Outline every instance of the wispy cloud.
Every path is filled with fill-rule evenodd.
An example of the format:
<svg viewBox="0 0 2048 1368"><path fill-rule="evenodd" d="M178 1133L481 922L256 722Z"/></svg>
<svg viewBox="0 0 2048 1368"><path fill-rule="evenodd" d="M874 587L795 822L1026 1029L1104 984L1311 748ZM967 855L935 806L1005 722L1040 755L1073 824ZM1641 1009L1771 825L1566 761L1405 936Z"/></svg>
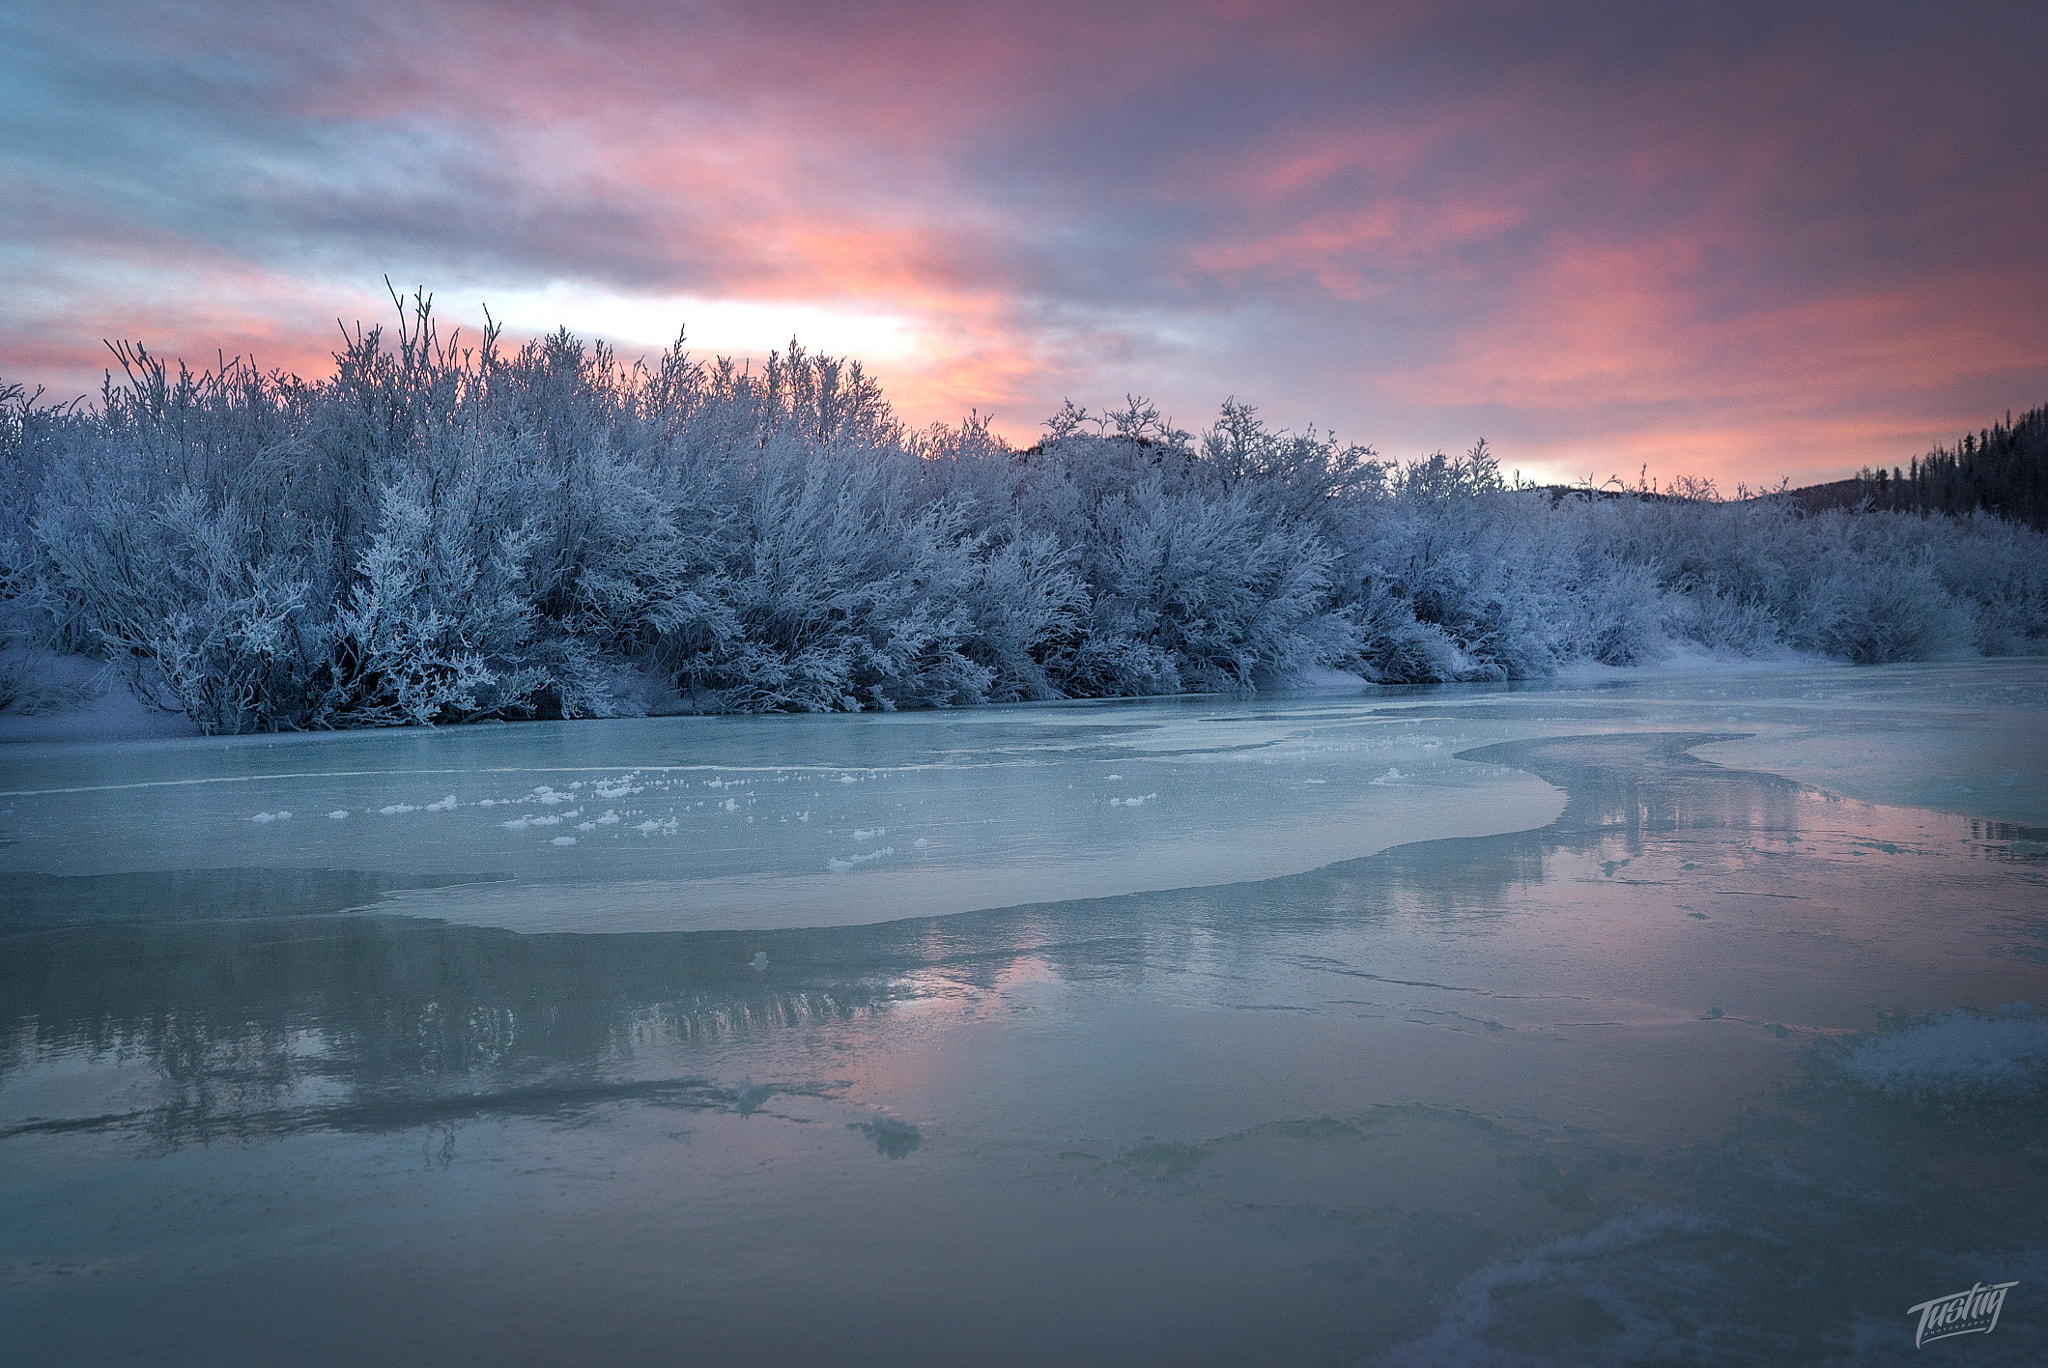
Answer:
<svg viewBox="0 0 2048 1368"><path fill-rule="evenodd" d="M1763 5L1674 13L1628 4L1148 5L775 4L279 3L263 7L115 4L88 29L51 4L14 7L0 22L0 253L12 287L0 303L0 373L75 389L97 376L100 336L137 336L197 359L253 347L275 364L319 370L335 314L379 316L380 277L427 285L458 321L479 322L485 301L521 329L557 323L637 349L661 345L685 322L695 348L757 355L790 335L867 359L914 422L994 409L1001 429L1024 439L1065 394L1091 404L1146 391L1191 423L1233 392L1282 422L1319 422L1398 455L1486 435L1514 461L1582 474L1585 461L1769 481L1894 460L1964 424L2048 397L2048 176L2038 148L2048 93L2001 73L2048 30L2035 7L1990 5L1937 17L1917 6Z"/></svg>

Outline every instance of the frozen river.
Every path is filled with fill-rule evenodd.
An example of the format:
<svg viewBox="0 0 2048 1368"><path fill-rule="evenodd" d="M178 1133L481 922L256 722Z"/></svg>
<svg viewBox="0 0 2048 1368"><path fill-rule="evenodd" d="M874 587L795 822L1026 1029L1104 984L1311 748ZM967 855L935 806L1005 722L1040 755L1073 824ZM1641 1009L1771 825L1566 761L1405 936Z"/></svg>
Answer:
<svg viewBox="0 0 2048 1368"><path fill-rule="evenodd" d="M1996 1331L1959 1340L1973 1361L2041 1362L2048 1344L2048 1020L2012 1003L2048 1001L2048 662L1671 675L1260 700L1185 699L852 717L661 719L299 737L7 746L0 762L0 1357L24 1362L1527 1363L1918 1361L1912 1304L2015 1279Z"/></svg>

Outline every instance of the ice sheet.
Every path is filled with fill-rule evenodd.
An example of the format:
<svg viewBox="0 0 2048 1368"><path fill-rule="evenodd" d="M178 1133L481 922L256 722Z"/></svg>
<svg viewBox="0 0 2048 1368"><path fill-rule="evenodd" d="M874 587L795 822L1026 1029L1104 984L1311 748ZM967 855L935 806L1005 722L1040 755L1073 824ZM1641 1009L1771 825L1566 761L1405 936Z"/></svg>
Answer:
<svg viewBox="0 0 2048 1368"><path fill-rule="evenodd" d="M1487 690L615 729L563 728L45 752L14 764L0 957L0 1308L11 1348L37 1362L666 1361L917 1363L1339 1362L1360 1363L1904 1362L1915 1357L1906 1306L1981 1282L2021 1280L1997 1333L1962 1346L1983 1364L2041 1362L2048 1323L2021 1294L2048 1276L2041 1018L2048 991L2048 832L1978 811L1881 804L1706 760L1734 734L1799 738L1846 772L1868 762L1825 753L1830 720L1856 708L1988 736L2026 727L2024 706L1948 706L1948 687L2042 679L2036 665ZM710 899L723 880L760 901L924 876L969 903L977 880L1055 879L1062 847L1090 880L1168 874L1186 886L885 919L897 906L947 907L930 887L818 927L752 925ZM611 860L664 860L644 882L686 905L632 909ZM1268 850L1296 873L1220 881L1203 859L1242 875ZM1555 816L1526 829L1502 817L1519 790ZM1438 836L1353 857L1412 819Z"/></svg>

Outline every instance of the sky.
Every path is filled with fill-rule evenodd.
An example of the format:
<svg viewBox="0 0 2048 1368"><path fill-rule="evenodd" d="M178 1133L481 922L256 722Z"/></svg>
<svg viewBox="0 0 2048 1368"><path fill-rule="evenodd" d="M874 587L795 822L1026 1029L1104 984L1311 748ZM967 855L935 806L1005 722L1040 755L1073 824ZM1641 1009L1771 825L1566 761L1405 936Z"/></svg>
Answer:
<svg viewBox="0 0 2048 1368"><path fill-rule="evenodd" d="M692 352L758 358L789 340L863 361L912 425L982 414L1023 445L1066 398L1097 411L1139 394L1196 431L1232 396L1279 428L1317 427L1399 459L1487 440L1506 466L1544 478L1705 476L1733 485L1801 484L1891 464L2048 397L2048 5L1894 3L1247 3L1005 4L772 0L410 0L62 4L7 0L0 21L0 381L96 394L113 338L202 364L235 354L311 377L331 372L337 324L390 319L384 281L431 292L444 325L477 329L487 307L517 337L564 327L633 358L684 335Z"/></svg>

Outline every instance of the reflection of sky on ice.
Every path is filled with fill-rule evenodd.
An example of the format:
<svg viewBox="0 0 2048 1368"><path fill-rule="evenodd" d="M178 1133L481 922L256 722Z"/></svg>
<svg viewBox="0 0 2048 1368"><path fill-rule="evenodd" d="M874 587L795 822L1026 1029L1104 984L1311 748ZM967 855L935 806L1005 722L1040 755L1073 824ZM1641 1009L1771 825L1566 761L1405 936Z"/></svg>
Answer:
<svg viewBox="0 0 2048 1368"><path fill-rule="evenodd" d="M1897 1357L1908 1305L1978 1280L2047 1277L2038 1022L1952 1017L1865 1037L1883 1011L1942 1012L2048 998L2048 849L2025 785L1956 762L1975 745L2032 778L2048 669L2025 662L1237 703L1208 700L854 719L721 720L21 752L8 756L8 923L0 975L0 1308L28 1346L89 1362L146 1341L172 1361L635 1358L692 1348L736 1360L1276 1361L1599 1362ZM1014 897L935 919L998 877L1030 886L1066 841L1105 897ZM1990 783L1998 805L1904 808L1837 794L1955 774ZM2038 1360L2046 1322L2016 1302L1974 1358ZM748 881L788 891L824 925L778 929L727 888ZM1700 762L1759 742L1705 740L1745 732L1784 742L1784 778ZM1264 861L1267 878L1213 879L1202 861ZM904 890L885 921L855 893L864 883ZM111 789L259 769L264 780ZM595 935L623 905L630 925L715 928ZM834 874L825 861L883 848L895 853ZM39 877L75 857L93 878ZM1407 822L1440 839L1388 846Z"/></svg>

